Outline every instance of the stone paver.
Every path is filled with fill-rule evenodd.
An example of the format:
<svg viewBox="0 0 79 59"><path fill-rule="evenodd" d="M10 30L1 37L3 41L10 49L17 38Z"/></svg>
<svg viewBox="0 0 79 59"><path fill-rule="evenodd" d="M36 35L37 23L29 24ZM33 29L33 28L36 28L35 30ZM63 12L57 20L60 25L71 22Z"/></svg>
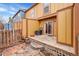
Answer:
<svg viewBox="0 0 79 59"><path fill-rule="evenodd" d="M74 48L66 45L64 45L57 43L56 39L57 41L56 37L51 37L47 35L39 35L41 36L30 37L30 39L32 39L46 44L53 47L56 47L69 52L75 54Z"/></svg>

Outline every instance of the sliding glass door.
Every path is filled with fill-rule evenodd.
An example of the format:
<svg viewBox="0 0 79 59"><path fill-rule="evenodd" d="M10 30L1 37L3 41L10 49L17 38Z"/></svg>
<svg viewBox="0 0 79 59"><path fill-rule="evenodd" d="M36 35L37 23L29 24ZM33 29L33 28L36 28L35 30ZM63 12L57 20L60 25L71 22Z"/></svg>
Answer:
<svg viewBox="0 0 79 59"><path fill-rule="evenodd" d="M53 35L53 31L54 29L53 25L53 21L48 21L44 23L44 34L51 35Z"/></svg>

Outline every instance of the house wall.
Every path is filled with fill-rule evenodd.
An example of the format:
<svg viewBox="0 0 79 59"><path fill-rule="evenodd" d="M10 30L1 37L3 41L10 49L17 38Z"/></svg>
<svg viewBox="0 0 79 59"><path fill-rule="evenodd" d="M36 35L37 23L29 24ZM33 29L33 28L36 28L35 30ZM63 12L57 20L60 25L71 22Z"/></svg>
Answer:
<svg viewBox="0 0 79 59"><path fill-rule="evenodd" d="M54 28L55 26L54 31L54 35L57 36L59 44L60 43L67 44L68 45L72 45L73 44L72 31L72 15L73 17L72 12L72 8L69 8L73 6L73 3L64 3L66 4L62 3L50 3L49 7L50 5L49 9L50 7L49 12L50 13L44 14L43 6L44 7L43 5L45 4L41 3L38 4L30 9L30 10L27 11L25 15L26 18L34 19L38 19L37 20L41 17L46 16L50 14L56 13L57 14L56 17L57 15L56 22L54 24ZM42 27L44 26L44 21L45 23L46 19L42 19L42 20L38 22L40 23L37 22L35 23L35 21L29 20L28 23L28 35L31 34L29 35L34 35L34 30L36 30L39 26ZM33 9L35 10L35 16L33 17L30 16L30 14ZM36 26L35 24L39 24L39 25ZM54 16L50 17L53 18L53 17ZM33 27L31 27L32 24ZM53 22L53 19L52 20Z"/></svg>
<svg viewBox="0 0 79 59"><path fill-rule="evenodd" d="M58 28L57 28L57 25L54 24L54 26L55 28L54 28L54 35L57 36L57 34L58 34L58 42L60 42L60 43L68 44L68 45L72 45L72 30L71 29L72 29L72 9L70 8L68 9L67 7L70 7L70 6L74 5L71 3L69 4L69 3L64 4L64 3L50 3L49 7L50 6L49 8L51 9L49 9L49 13L46 14L44 14L43 10L44 11L43 8L44 6L43 6L45 4L41 3L36 5L36 6L33 7L30 10L26 12L26 16L28 18L28 17L31 18L30 14L33 9L35 10L35 17L34 18L39 19L39 17L42 17L46 15L52 14L52 13L57 13L57 17L56 20L57 20L57 22L55 22L57 24L58 21ZM43 27L44 26L44 22L46 21L46 19L44 19L40 21L40 27ZM32 33L33 31L31 29L29 30L29 34L31 32ZM29 26L30 26L30 21L29 21ZM60 10L62 10L61 12ZM53 19L52 19L53 22ZM50 21L50 20L47 20ZM31 27L28 27L31 28ZM52 18L54 18L52 17ZM58 33L57 33L58 32Z"/></svg>
<svg viewBox="0 0 79 59"><path fill-rule="evenodd" d="M27 37L27 29L28 31L27 23L27 19L23 19L22 22L22 37L25 38Z"/></svg>
<svg viewBox="0 0 79 59"><path fill-rule="evenodd" d="M28 11L27 11L25 15L26 15L27 18L32 18L30 15L31 12L34 8L35 12L35 17L34 18L42 17L43 16L48 15L43 13L45 12L43 12L44 10L43 11L44 6L43 5L45 4L42 3L40 3L38 4L32 8ZM61 9L74 5L71 3L64 3L66 4L62 3L50 3L50 6L49 4L50 7L49 6L50 9L49 13L48 14L54 13Z"/></svg>
<svg viewBox="0 0 79 59"><path fill-rule="evenodd" d="M73 22L72 17L72 8L68 8L64 10L58 12L58 18L57 16L58 22L58 42L70 45L72 45L72 20Z"/></svg>
<svg viewBox="0 0 79 59"><path fill-rule="evenodd" d="M27 12L25 13L27 14L25 14L27 18L33 18L33 17L30 16L31 11L34 10L35 10L35 14L34 19L35 18L39 17L43 15L43 4L39 3L41 4L39 4L31 9Z"/></svg>
<svg viewBox="0 0 79 59"><path fill-rule="evenodd" d="M35 31L39 29L39 22L35 20L27 19L23 19L22 24L22 34L23 38L29 37L30 36L34 36L35 35Z"/></svg>
<svg viewBox="0 0 79 59"><path fill-rule="evenodd" d="M76 40L78 33L79 35L79 27L78 29L79 23L79 19L78 21L79 17L78 14L79 16L78 10L79 12L79 4L75 4L74 9L73 7L73 11L72 8L65 8L73 5L71 2L70 4L68 3L69 4L65 3L66 4L62 3L61 4L59 3L51 3L50 6L50 13L47 13L49 14L47 15L51 14L56 13L57 15L56 22L57 20L56 24L58 24L53 27L55 27L54 30L55 28L54 32L55 34L53 35L57 35L58 41L58 42L63 43L69 45L73 45L73 46L75 49L76 53L78 53L78 45L77 42L78 44L77 38ZM45 14L43 12L43 4L41 3L37 5L32 8L28 11L26 12L25 17L27 18L31 18L31 21L30 19L23 19L22 24L22 33L23 37L32 36L36 35L33 33L38 29L40 28L38 27L43 27L44 23L46 20L47 19L44 19L40 21L38 21L32 20L34 18L38 20L39 17L44 17L42 16L46 15L48 14ZM30 15L30 14L32 10L33 8L35 11L35 16L32 18ZM18 23L15 23L14 28L16 31L18 28ZM72 18L73 16L73 20Z"/></svg>
<svg viewBox="0 0 79 59"><path fill-rule="evenodd" d="M34 36L35 35L35 31L39 29L39 22L35 20L27 20L28 22L28 36Z"/></svg>
<svg viewBox="0 0 79 59"><path fill-rule="evenodd" d="M57 24L56 17L54 18L52 18L39 21L40 27L42 27L43 29L43 34L46 34L44 32L44 24L45 22L49 22L49 21L53 22L52 26L53 24L52 31L52 35L57 37Z"/></svg>
<svg viewBox="0 0 79 59"><path fill-rule="evenodd" d="M19 24L15 23L14 24L14 30L17 30L17 25Z"/></svg>
<svg viewBox="0 0 79 59"><path fill-rule="evenodd" d="M79 33L79 11L78 13L79 9L79 4L77 2L74 6L73 11L73 37L74 39L73 40L74 44L73 45L75 49L76 54L79 55L79 43L78 39Z"/></svg>
<svg viewBox="0 0 79 59"><path fill-rule="evenodd" d="M32 9L28 11L25 15L27 15L24 17L31 18L30 14L32 10L33 9L35 8L32 8Z"/></svg>
<svg viewBox="0 0 79 59"><path fill-rule="evenodd" d="M51 6L51 13L53 13L57 11L57 10L61 10L61 9L74 5L71 3L56 3L52 4L52 2L50 8Z"/></svg>
<svg viewBox="0 0 79 59"><path fill-rule="evenodd" d="M22 30L22 22L21 21L19 22L15 22L14 25L14 30Z"/></svg>
<svg viewBox="0 0 79 59"><path fill-rule="evenodd" d="M35 10L36 18L43 16L43 4L41 3L35 6Z"/></svg>

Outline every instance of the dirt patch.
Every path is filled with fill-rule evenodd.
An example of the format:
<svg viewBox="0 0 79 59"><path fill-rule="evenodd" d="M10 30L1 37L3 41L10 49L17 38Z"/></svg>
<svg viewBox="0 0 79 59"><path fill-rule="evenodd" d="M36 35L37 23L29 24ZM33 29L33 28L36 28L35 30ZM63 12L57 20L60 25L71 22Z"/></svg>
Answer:
<svg viewBox="0 0 79 59"><path fill-rule="evenodd" d="M30 44L28 44L22 43L24 44L20 44L6 49L2 52L3 57L4 56L45 56L44 53L43 53L38 49L33 49Z"/></svg>

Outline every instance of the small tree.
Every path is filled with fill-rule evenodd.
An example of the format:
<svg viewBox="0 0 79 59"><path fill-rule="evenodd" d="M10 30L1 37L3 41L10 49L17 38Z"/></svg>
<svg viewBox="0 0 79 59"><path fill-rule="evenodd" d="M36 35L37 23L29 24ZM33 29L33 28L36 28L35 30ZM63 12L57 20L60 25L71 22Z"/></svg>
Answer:
<svg viewBox="0 0 79 59"><path fill-rule="evenodd" d="M9 23L11 23L12 25L13 21L11 17L9 17Z"/></svg>

